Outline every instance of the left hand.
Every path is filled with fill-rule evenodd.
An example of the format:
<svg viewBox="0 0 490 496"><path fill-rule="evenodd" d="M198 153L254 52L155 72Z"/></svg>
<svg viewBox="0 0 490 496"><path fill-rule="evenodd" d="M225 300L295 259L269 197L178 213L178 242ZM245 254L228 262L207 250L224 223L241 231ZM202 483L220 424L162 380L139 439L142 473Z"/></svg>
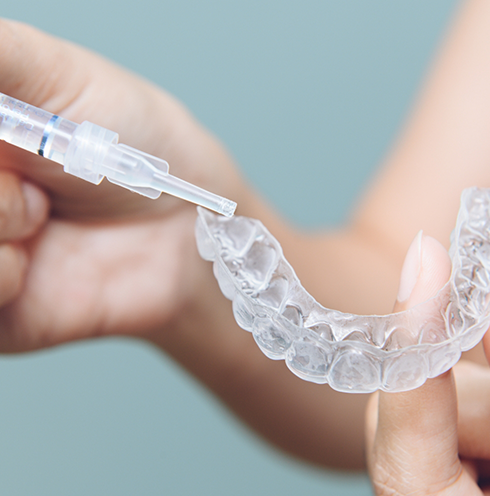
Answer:
<svg viewBox="0 0 490 496"><path fill-rule="evenodd" d="M466 496L490 494L479 486L478 482L484 483L483 477L487 476L484 460L490 460L490 436L488 427L490 423L490 370L468 362L461 362L454 369L426 382L423 386L415 390L401 393L380 393L372 397L367 410L366 426L368 467L376 495L423 495ZM433 295L444 282L448 268L448 260L442 251L427 245L427 237L422 243L418 277L409 297L395 306L395 312L411 307ZM402 276L415 279L407 273L417 265L406 262Z"/></svg>

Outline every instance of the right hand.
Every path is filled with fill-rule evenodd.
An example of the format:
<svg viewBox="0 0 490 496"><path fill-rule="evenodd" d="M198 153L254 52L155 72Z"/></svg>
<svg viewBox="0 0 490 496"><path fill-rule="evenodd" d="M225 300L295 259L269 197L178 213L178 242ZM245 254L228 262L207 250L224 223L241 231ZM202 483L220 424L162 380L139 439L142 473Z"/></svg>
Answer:
<svg viewBox="0 0 490 496"><path fill-rule="evenodd" d="M179 318L212 280L208 266L197 255L194 238L195 206L166 195L152 201L105 182L97 187L66 174L58 165L0 141L0 352L19 352L93 336L120 334L147 337L176 325ZM0 20L0 92L60 115L75 122L89 120L119 133L122 142L169 161L173 174L226 197L237 200L246 211L245 188L226 152L188 113L180 104L163 91L87 51L16 22Z"/></svg>

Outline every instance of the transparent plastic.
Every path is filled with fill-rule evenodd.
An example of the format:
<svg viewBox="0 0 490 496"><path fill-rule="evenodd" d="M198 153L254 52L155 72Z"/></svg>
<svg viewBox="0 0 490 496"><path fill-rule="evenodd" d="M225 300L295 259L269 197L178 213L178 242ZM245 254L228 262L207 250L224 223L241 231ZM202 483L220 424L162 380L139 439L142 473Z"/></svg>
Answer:
<svg viewBox="0 0 490 496"><path fill-rule="evenodd" d="M63 165L65 171L92 183L99 184L105 176L113 183L153 199L157 198L164 192L208 208L228 217L233 216L237 203L207 191L192 184L170 175L168 163L163 160L122 144L118 144L118 137L116 133L86 121L80 125L0 93L0 139Z"/></svg>
<svg viewBox="0 0 490 496"><path fill-rule="evenodd" d="M259 221L244 217L226 219L200 209L196 226L196 235L199 252L204 259L214 262L214 272L223 294L232 301L234 316L240 327L251 332L262 352L271 359L284 359L290 370L302 379L320 384L326 383L340 392L366 393L380 389L393 392L413 389L450 368L459 360L461 353L477 345L490 324L489 294L490 288L490 190L471 188L463 192L461 206L451 243L452 274L450 280L435 297L407 311L388 315L359 316L328 309L322 306L303 288L289 263L285 260L280 244Z"/></svg>

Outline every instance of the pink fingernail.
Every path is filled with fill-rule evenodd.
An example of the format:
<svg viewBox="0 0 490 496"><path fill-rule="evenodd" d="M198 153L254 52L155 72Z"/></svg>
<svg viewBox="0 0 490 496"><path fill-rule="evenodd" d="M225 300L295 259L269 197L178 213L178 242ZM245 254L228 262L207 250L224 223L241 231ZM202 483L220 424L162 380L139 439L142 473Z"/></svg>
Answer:
<svg viewBox="0 0 490 496"><path fill-rule="evenodd" d="M418 279L421 267L421 261L422 241L423 231L421 230L412 242L408 250L401 273L398 295L397 298L398 302L405 302L410 297Z"/></svg>

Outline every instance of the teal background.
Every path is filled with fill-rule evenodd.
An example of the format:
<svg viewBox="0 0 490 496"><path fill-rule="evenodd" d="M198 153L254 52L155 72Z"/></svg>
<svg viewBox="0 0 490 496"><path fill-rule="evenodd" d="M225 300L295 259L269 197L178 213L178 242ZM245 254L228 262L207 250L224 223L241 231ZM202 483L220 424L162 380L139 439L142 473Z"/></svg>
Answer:
<svg viewBox="0 0 490 496"><path fill-rule="evenodd" d="M387 151L414 96L456 2L445 0L336 0L247 0L233 1L165 0L60 2L56 0L2 1L0 15L23 21L86 46L147 77L176 95L224 142L251 181L287 218L301 226L325 226L342 222L354 200ZM0 493L11 495L191 495L271 495L322 494L363 496L371 494L366 477L325 472L300 464L272 450L235 421L210 395L167 359L143 345L123 340L110 340L93 343L79 343L30 355L0 358Z"/></svg>

